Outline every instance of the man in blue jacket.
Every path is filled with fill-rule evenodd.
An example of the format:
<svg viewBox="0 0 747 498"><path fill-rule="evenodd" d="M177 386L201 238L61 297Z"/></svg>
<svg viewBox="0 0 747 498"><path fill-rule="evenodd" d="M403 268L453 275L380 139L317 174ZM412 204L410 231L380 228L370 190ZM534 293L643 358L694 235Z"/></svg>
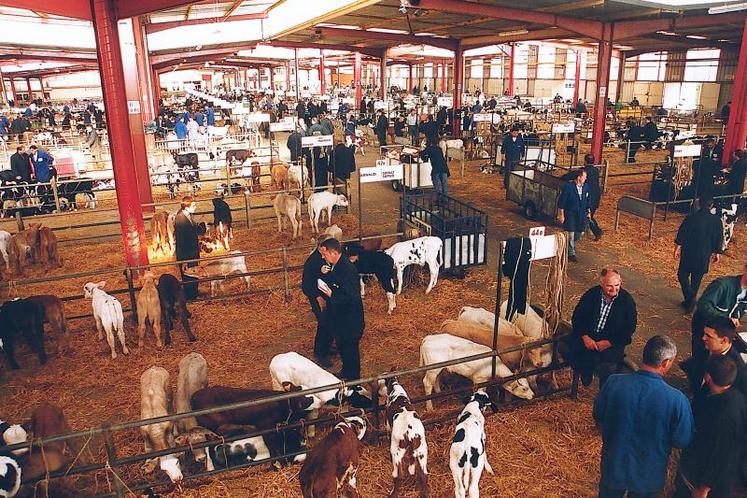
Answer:
<svg viewBox="0 0 747 498"><path fill-rule="evenodd" d="M567 183L563 188L558 203L558 219L567 233L569 244L569 260L576 262L575 242L582 237L585 230L589 209L589 205L590 197L589 188L586 184L587 172L582 169L578 173L575 179Z"/></svg>
<svg viewBox="0 0 747 498"><path fill-rule="evenodd" d="M666 336L653 336L646 344L643 351L643 364L637 373L611 375L594 401L593 417L601 427L603 441L599 498L622 498L627 491L628 498L652 498L664 488L667 466L672 447L681 448L687 447L693 438L694 424L691 408L684 394L663 380L674 363L677 351L674 341Z"/></svg>
<svg viewBox="0 0 747 498"><path fill-rule="evenodd" d="M34 174L37 182L45 183L50 181L52 174L51 168L54 161L54 158L46 152L38 149L37 145L32 145L29 149L30 155L34 170Z"/></svg>
<svg viewBox="0 0 747 498"><path fill-rule="evenodd" d="M519 130L515 128L503 139L501 151L504 169L504 188L508 188L508 181L510 173L515 169L523 156L525 151L525 142L522 136L519 135Z"/></svg>

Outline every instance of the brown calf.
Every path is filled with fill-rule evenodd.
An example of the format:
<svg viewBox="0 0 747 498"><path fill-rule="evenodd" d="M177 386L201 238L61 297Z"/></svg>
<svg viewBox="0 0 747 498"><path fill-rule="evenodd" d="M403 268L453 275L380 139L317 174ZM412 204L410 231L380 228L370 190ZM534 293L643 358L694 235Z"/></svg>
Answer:
<svg viewBox="0 0 747 498"><path fill-rule="evenodd" d="M49 324L53 334L57 337L58 345L58 353L66 351L69 346L69 332L67 328L65 312L63 303L61 299L53 295L40 295L28 297L25 301L36 303L39 308L43 310L43 322Z"/></svg>
<svg viewBox="0 0 747 498"><path fill-rule="evenodd" d="M275 190L288 190L289 186L288 170L288 166L284 164L280 163L278 164L274 164L271 169L271 187Z"/></svg>
<svg viewBox="0 0 747 498"><path fill-rule="evenodd" d="M79 449L72 439L62 441L57 441L45 444L40 450L35 448L29 456L23 466L23 480L32 480L37 479L47 474L64 468L68 462L66 454L71 452L74 456L78 454ZM50 437L55 435L72 432L64 416L62 409L57 406L47 402L41 402L32 413L31 423L34 439Z"/></svg>
<svg viewBox="0 0 747 498"><path fill-rule="evenodd" d="M27 229L20 231L12 236L8 249L9 253L9 262L8 266L11 271L16 274L23 275L24 267L29 262L34 263L38 261L39 257L38 251L39 247L39 229L41 225L37 224L31 224Z"/></svg>
<svg viewBox="0 0 747 498"><path fill-rule="evenodd" d="M154 274L150 271L146 271L141 278L142 287L136 299L138 322L138 346L142 348L147 327L149 321L156 339L157 345L160 349L163 345L161 334L161 309L158 289L156 287Z"/></svg>
<svg viewBox="0 0 747 498"><path fill-rule="evenodd" d="M39 248L38 252L40 261L46 266L49 262L50 263L58 267L62 266L62 258L58 255L57 239L51 228L45 227L40 227L38 231Z"/></svg>
<svg viewBox="0 0 747 498"><path fill-rule="evenodd" d="M150 227L153 251L157 251L166 252L166 247L168 247L168 251L171 252L173 248L171 242L171 237L169 237L168 224L169 213L165 211L157 211L150 220Z"/></svg>
<svg viewBox="0 0 747 498"><path fill-rule="evenodd" d="M178 319L180 320L189 341L193 342L197 340L190 327L189 320L190 314L187 308L186 299L182 285L174 275L168 274L162 274L159 278L157 287L160 304L160 315L162 320L165 339L167 345L171 343L171 336L170 332L174 329L173 320Z"/></svg>

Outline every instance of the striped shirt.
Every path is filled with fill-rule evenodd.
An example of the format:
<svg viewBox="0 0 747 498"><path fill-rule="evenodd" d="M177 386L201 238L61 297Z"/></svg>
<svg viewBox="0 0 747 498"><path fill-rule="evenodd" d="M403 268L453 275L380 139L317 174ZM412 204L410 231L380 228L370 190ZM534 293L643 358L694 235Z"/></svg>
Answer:
<svg viewBox="0 0 747 498"><path fill-rule="evenodd" d="M601 333L604 328L612 306L617 296L613 297L608 303L605 296L602 292L599 320L595 332L597 336Z"/></svg>

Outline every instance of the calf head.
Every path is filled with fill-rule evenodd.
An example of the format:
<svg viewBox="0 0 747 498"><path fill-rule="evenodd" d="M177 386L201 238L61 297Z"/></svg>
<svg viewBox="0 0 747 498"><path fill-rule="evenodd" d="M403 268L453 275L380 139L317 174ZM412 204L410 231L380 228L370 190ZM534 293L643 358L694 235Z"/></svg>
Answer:
<svg viewBox="0 0 747 498"><path fill-rule="evenodd" d="M484 412L489 407L493 413L497 412L497 407L493 401L490 398L488 394L484 389L480 389L471 395L464 398L463 402L466 406L470 403L475 402L478 404L480 411Z"/></svg>
<svg viewBox="0 0 747 498"><path fill-rule="evenodd" d="M166 455L159 458L159 465L160 469L164 471L168 475L170 479L173 483L179 483L183 479L183 475L181 469L179 459L174 455Z"/></svg>
<svg viewBox="0 0 747 498"><path fill-rule="evenodd" d="M309 410L315 399L313 396L297 396L288 400L290 411L292 415L299 415ZM283 382L282 386L285 392L298 392L302 391L302 386L297 386L289 382Z"/></svg>
<svg viewBox="0 0 747 498"><path fill-rule="evenodd" d="M346 422L356 435L359 440L363 439L366 433L367 426L366 422L362 417L356 416L352 416L350 417L345 417Z"/></svg>
<svg viewBox="0 0 747 498"><path fill-rule="evenodd" d="M345 207L349 206L349 202L346 197L345 195L339 194L336 199L335 201L335 205Z"/></svg>
<svg viewBox="0 0 747 498"><path fill-rule="evenodd" d="M97 283L90 282L86 283L83 288L84 292L84 298L92 298L95 289L99 289L103 290L106 284L106 281L101 281Z"/></svg>
<svg viewBox="0 0 747 498"><path fill-rule="evenodd" d="M544 360L545 359L541 348L536 348L530 349L526 352L527 358L533 367L540 368L546 366Z"/></svg>
<svg viewBox="0 0 747 498"><path fill-rule="evenodd" d="M337 394L338 403L343 404L348 404L355 408L366 409L372 407L372 399L370 394L364 387L357 385L358 386L347 387Z"/></svg>
<svg viewBox="0 0 747 498"><path fill-rule="evenodd" d="M154 285L155 278L155 274L152 271L149 270L145 271L141 277L142 286L144 287L147 285Z"/></svg>
<svg viewBox="0 0 747 498"><path fill-rule="evenodd" d="M516 379L507 383L503 384L504 389L513 395L517 397L522 399L529 400L533 399L534 394L525 378L519 378L521 379Z"/></svg>
<svg viewBox="0 0 747 498"><path fill-rule="evenodd" d="M0 433L2 436L1 444L9 446L26 442L29 439L26 431L21 425L15 424L10 424L6 422L0 421ZM21 448L12 451L13 455L21 455L27 452L28 448Z"/></svg>

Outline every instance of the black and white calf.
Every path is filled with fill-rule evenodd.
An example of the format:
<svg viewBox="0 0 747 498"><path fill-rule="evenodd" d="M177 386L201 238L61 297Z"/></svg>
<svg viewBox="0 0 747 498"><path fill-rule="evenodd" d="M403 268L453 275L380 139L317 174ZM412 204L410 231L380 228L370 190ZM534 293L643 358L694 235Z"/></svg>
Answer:
<svg viewBox="0 0 747 498"><path fill-rule="evenodd" d="M214 208L213 214L214 218L213 224L215 229L215 236L221 243L225 250L230 250L229 239L233 239L232 222L232 216L231 209L224 199L217 197L212 199L212 203Z"/></svg>
<svg viewBox="0 0 747 498"><path fill-rule="evenodd" d="M0 497L5 498L12 498L18 493L21 484L22 470L20 465L13 457L0 455Z"/></svg>
<svg viewBox="0 0 747 498"><path fill-rule="evenodd" d="M479 498L479 482L483 469L493 476L493 471L487 460L485 447L484 418L483 413L488 406L495 412L496 408L485 391L481 389L466 399L466 405L458 418L455 432L450 450L449 464L455 484L455 498Z"/></svg>
<svg viewBox="0 0 747 498"><path fill-rule="evenodd" d="M722 251L726 251L730 242L733 237L735 225L740 213L738 204L728 203L730 204L716 204L711 210L712 214L715 214L721 218L723 227Z"/></svg>
<svg viewBox="0 0 747 498"><path fill-rule="evenodd" d="M397 290L397 294L401 293L404 269L408 266L413 264L421 266L428 265L430 274L430 280L425 292L429 293L436 284L441 263L440 256L442 251L443 243L440 238L432 236L425 236L414 239L396 243L386 250L385 252L392 257L397 274L398 285Z"/></svg>
<svg viewBox="0 0 747 498"><path fill-rule="evenodd" d="M396 307L396 298L394 286L394 260L390 255L383 251L372 251L366 250L358 243L352 242L345 244L345 250L349 259L355 266L360 276L361 296L365 297L365 278L371 275L375 275L386 293L388 302L388 313L391 314Z"/></svg>

